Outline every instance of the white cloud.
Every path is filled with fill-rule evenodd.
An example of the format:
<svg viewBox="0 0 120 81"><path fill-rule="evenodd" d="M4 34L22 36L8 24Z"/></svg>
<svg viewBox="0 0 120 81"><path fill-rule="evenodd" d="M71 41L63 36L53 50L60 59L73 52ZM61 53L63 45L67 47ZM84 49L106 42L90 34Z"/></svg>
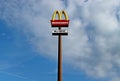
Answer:
<svg viewBox="0 0 120 81"><path fill-rule="evenodd" d="M57 52L57 37L52 37L51 32L52 29L50 25L50 20L54 10L58 9L59 10L66 9L66 10L69 15L70 19L69 36L65 37L63 37L63 59L68 61L67 62L69 63L69 61L74 65L85 71L88 75L90 75L94 77L102 77L100 78L108 77L113 80L116 81L120 80L118 77L120 75L119 71L120 65L120 36L119 38L120 32L120 22L120 18L119 20L120 14L120 5L120 1L118 0L89 0L85 3L84 0L67 0L67 7L66 4L65 6L63 1L57 0L31 0L27 1L23 0L15 0L7 1L1 0L0 3L0 18L7 21L8 23L18 27L18 28L23 30L25 34L29 36L29 39L31 43L35 46L36 50L42 54L52 57L56 58Z"/></svg>
<svg viewBox="0 0 120 81"><path fill-rule="evenodd" d="M120 79L120 78L119 79L118 77L113 79L110 81L119 81Z"/></svg>

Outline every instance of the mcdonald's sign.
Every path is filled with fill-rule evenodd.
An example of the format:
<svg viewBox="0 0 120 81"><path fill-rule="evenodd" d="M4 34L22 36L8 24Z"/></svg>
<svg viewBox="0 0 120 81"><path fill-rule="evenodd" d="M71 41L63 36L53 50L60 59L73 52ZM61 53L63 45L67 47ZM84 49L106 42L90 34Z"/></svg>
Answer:
<svg viewBox="0 0 120 81"><path fill-rule="evenodd" d="M67 13L63 10L64 11L58 12L60 11L55 11L53 14L51 22L51 26L54 27L68 27L69 25L69 21ZM62 15L64 15L65 19L62 19ZM58 19L54 19L56 18L56 15L58 15Z"/></svg>

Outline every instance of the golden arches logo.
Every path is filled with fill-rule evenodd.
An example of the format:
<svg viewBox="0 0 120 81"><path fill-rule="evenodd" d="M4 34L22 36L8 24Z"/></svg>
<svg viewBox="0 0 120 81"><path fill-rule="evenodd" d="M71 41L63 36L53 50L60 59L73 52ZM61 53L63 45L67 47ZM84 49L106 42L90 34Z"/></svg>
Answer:
<svg viewBox="0 0 120 81"><path fill-rule="evenodd" d="M68 16L66 12L63 10L61 12L57 11L55 11L52 17L52 20L55 20L56 14L58 14L58 20L61 20L62 18L62 14L64 14L65 20L68 20Z"/></svg>
<svg viewBox="0 0 120 81"><path fill-rule="evenodd" d="M63 10L60 12L56 10L53 14L51 22L51 26L54 27L68 27L69 23L69 21L67 13ZM62 15L64 15L65 19L62 19ZM56 15L58 15L58 19L54 19L56 18Z"/></svg>

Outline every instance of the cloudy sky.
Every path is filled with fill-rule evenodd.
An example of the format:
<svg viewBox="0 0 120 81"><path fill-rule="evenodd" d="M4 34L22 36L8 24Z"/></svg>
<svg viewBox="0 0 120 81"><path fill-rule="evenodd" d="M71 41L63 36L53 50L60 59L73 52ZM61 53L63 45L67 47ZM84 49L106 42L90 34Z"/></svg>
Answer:
<svg viewBox="0 0 120 81"><path fill-rule="evenodd" d="M72 80L81 81L120 81L120 24L120 0L0 0L0 81L57 81L57 37L52 36L51 32L54 28L51 28L50 22L52 15L55 10L65 10L68 14L70 21L70 25L68 29L69 31L69 35L63 38L63 81L74 81Z"/></svg>

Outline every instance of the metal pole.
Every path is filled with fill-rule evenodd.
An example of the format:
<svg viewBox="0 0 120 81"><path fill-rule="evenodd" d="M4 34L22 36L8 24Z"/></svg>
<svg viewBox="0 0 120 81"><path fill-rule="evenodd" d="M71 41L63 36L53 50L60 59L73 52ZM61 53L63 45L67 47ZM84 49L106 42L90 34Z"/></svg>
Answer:
<svg viewBox="0 0 120 81"><path fill-rule="evenodd" d="M58 81L62 81L62 35L58 35ZM59 30L61 30L61 27L59 27Z"/></svg>

